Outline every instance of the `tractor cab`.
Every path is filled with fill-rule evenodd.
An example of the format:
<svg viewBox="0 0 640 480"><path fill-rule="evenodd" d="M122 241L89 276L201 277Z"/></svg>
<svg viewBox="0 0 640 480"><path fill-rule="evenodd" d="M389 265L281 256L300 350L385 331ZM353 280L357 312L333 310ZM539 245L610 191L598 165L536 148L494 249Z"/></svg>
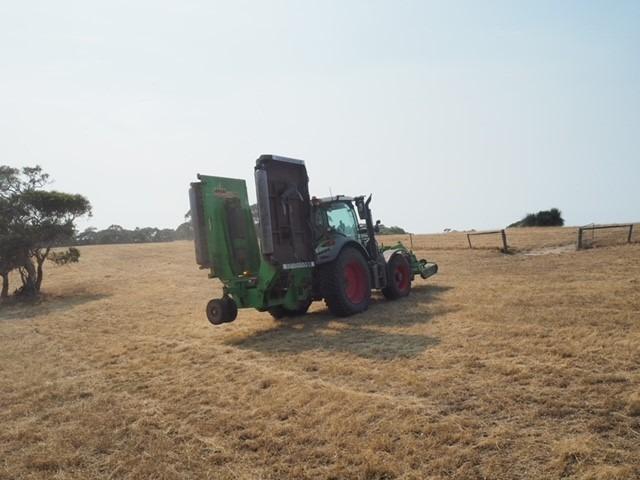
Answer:
<svg viewBox="0 0 640 480"><path fill-rule="evenodd" d="M314 228L316 234L321 236L324 234L334 235L335 234L344 236L359 241L360 226L352 203L353 199L349 197L338 196L321 199L312 198Z"/></svg>
<svg viewBox="0 0 640 480"><path fill-rule="evenodd" d="M335 259L344 245L351 243L359 247L367 260L377 262L383 262L375 236L378 231L379 220L374 225L369 207L371 196L366 200L363 196L353 197L339 195L333 197L319 198L313 197L311 201L314 230L314 235L316 239L316 263L321 264Z"/></svg>

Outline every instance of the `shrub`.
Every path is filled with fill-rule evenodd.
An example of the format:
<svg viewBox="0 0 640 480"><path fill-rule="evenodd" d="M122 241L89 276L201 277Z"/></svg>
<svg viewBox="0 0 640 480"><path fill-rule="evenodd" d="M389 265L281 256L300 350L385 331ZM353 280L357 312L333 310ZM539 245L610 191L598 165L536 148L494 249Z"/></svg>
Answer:
<svg viewBox="0 0 640 480"><path fill-rule="evenodd" d="M559 209L555 208L551 208L550 210L540 211L536 214L530 213L526 215L523 219L509 225L508 228L515 227L551 226L564 226L564 220Z"/></svg>
<svg viewBox="0 0 640 480"><path fill-rule="evenodd" d="M379 225L379 234L384 235L402 234L406 234L407 232L402 228L398 226L392 226L388 227L384 225L380 224L382 225Z"/></svg>

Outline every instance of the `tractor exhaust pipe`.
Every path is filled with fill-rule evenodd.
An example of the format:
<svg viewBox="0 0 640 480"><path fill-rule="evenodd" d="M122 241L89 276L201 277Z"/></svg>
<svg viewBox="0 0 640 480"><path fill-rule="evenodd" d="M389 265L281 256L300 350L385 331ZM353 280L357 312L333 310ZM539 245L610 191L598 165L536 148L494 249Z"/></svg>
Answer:
<svg viewBox="0 0 640 480"><path fill-rule="evenodd" d="M423 279L426 279L434 275L438 272L438 265L435 263L424 262L423 264L421 261L420 268L420 274Z"/></svg>

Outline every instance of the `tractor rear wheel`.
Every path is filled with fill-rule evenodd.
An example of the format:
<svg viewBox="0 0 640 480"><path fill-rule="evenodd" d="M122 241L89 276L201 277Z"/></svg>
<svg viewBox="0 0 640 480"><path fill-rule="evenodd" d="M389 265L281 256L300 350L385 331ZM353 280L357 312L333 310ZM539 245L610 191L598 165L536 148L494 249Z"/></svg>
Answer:
<svg viewBox="0 0 640 480"><path fill-rule="evenodd" d="M371 295L370 278L367 262L361 253L353 247L346 247L334 262L323 266L321 273L323 294L327 306L332 314L343 317L365 311L368 307Z"/></svg>
<svg viewBox="0 0 640 480"><path fill-rule="evenodd" d="M396 254L392 256L387 265L387 286L381 290L386 299L394 300L409 295L411 288L411 267L405 256L401 254Z"/></svg>

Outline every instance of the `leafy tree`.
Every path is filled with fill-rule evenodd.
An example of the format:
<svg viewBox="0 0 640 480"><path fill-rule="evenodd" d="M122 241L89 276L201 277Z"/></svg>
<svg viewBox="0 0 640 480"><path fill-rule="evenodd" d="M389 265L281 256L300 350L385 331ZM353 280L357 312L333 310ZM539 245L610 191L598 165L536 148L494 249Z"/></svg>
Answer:
<svg viewBox="0 0 640 480"><path fill-rule="evenodd" d="M388 227L380 223L379 228L379 234L384 235L402 234L406 234L407 232L402 228L398 226L392 226Z"/></svg>
<svg viewBox="0 0 640 480"><path fill-rule="evenodd" d="M507 228L516 227L550 226L564 226L564 220L559 209L555 208L551 208L550 210L544 211L540 211L536 214L530 213L526 215L523 219L517 222L510 224Z"/></svg>
<svg viewBox="0 0 640 480"><path fill-rule="evenodd" d="M165 229L161 229L157 231L154 241L159 242L170 242L175 240L176 238L175 232L173 229L167 228Z"/></svg>
<svg viewBox="0 0 640 480"><path fill-rule="evenodd" d="M9 288L9 273L13 270L19 268L26 260L28 252L21 243L19 237L10 233L3 233L8 231L3 226L0 226L0 231L3 232L0 236L0 276L2 279L2 288L0 292L0 299L8 298Z"/></svg>
<svg viewBox="0 0 640 480"><path fill-rule="evenodd" d="M18 205L14 203L14 198L20 194L20 170L4 165L0 167L0 275L2 278L2 288L0 294L0 298L7 298L9 289L9 273L13 270L19 268L27 262L28 252L28 246L24 244L20 235L14 227L14 219L23 211Z"/></svg>
<svg viewBox="0 0 640 480"><path fill-rule="evenodd" d="M193 226L191 221L188 221L181 224L176 228L175 235L176 239L181 240L192 240L194 237L194 233Z"/></svg>
<svg viewBox="0 0 640 480"><path fill-rule="evenodd" d="M157 241L159 230L158 228L150 227L140 228L136 227L134 231L123 230L121 236L124 241L118 242L116 243L147 243Z"/></svg>
<svg viewBox="0 0 640 480"><path fill-rule="evenodd" d="M80 253L78 249L74 247L69 247L68 250L61 252L53 252L50 257L50 261L51 260L58 265L65 265L71 263L75 263L79 261Z"/></svg>
<svg viewBox="0 0 640 480"><path fill-rule="evenodd" d="M0 273L3 279L2 296L8 296L8 274L11 270L18 269L22 280L22 286L17 292L27 295L34 295L40 291L44 275L44 262L48 259L52 259L52 248L72 241L75 231L75 221L78 217L91 214L91 207L89 202L84 196L42 189L49 181L49 175L42 172L41 167L26 167L20 170L6 166L0 166L0 222L2 237L0 244ZM77 260L79 254L68 252L67 257L58 257L58 263L66 263Z"/></svg>
<svg viewBox="0 0 640 480"><path fill-rule="evenodd" d="M95 241L94 243L99 244L127 243L128 239L130 242L130 235L126 233L123 227L115 224L108 227L107 229L96 232Z"/></svg>
<svg viewBox="0 0 640 480"><path fill-rule="evenodd" d="M88 227L82 232L76 235L75 239L75 243L82 245L96 244L97 233L97 229L94 227Z"/></svg>
<svg viewBox="0 0 640 480"><path fill-rule="evenodd" d="M192 220L191 215L191 210L188 210L184 216L185 221L177 227L175 232L177 240L192 240L194 237L194 232ZM252 207L251 207L253 212L253 205Z"/></svg>

